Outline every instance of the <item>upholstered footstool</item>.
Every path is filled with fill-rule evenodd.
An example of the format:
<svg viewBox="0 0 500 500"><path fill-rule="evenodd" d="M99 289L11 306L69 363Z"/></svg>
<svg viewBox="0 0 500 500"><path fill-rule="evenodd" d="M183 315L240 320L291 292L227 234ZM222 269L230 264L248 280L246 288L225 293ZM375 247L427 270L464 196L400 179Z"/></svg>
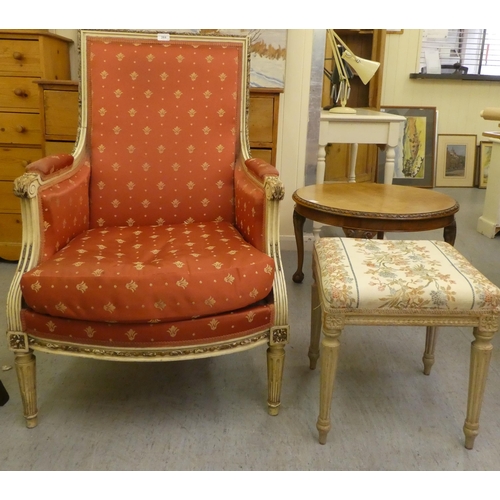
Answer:
<svg viewBox="0 0 500 500"><path fill-rule="evenodd" d="M323 334L321 345L320 409L317 425L320 443L324 445L331 427L330 411L342 331L345 325L420 325L428 327L423 358L424 373L428 375L434 362L434 351L437 326L472 326L475 339L472 343L467 411L464 427L466 449L472 449L479 427L479 417L492 349L491 341L498 328L498 316L500 312L500 290L475 268L453 247L447 243L438 241L377 240L346 238L323 238L315 243L313 254L313 268L315 280L312 290L310 365L313 370L319 357L320 330Z"/></svg>

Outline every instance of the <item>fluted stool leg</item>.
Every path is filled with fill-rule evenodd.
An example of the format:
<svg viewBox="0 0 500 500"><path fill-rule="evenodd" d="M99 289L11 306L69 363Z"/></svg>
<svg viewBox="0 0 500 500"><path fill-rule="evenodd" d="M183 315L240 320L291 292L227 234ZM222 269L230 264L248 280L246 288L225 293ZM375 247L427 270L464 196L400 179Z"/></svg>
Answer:
<svg viewBox="0 0 500 500"><path fill-rule="evenodd" d="M316 281L314 281L311 290L311 326L310 345L308 353L308 356L310 360L310 369L315 370L320 353L319 347L321 332L321 309Z"/></svg>
<svg viewBox="0 0 500 500"><path fill-rule="evenodd" d="M472 449L479 430L479 420L483 397L485 389L488 371L493 347L491 341L495 332L486 332L482 331L478 328L474 328L474 335L475 339L472 343L471 348L469 383L467 409L467 413L464 425L465 445L466 449Z"/></svg>
<svg viewBox="0 0 500 500"><path fill-rule="evenodd" d="M324 319L322 346L320 384L320 407L319 416L317 422L317 428L319 432L319 440L320 444L326 444L328 434L331 428L331 406L337 368L340 345L339 338L342 332L342 328L335 328L330 325L332 318L326 315ZM331 323L338 323L334 321Z"/></svg>
<svg viewBox="0 0 500 500"><path fill-rule="evenodd" d="M435 361L434 353L436 344L437 336L437 328L434 326L428 326L426 330L426 340L424 354L422 359L424 366L424 374L429 375L432 367Z"/></svg>

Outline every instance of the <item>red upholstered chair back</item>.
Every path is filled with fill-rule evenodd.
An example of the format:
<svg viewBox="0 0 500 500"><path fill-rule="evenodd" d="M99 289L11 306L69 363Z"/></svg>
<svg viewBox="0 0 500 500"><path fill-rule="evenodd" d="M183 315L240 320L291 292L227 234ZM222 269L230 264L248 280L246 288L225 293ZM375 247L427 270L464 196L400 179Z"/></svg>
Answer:
<svg viewBox="0 0 500 500"><path fill-rule="evenodd" d="M155 225L222 220L234 222L233 178L235 161L240 147L240 124L246 96L242 94L242 78L246 78L246 57L240 44L232 43L230 38L215 42L183 39L159 41L156 36L148 39L105 37L97 33L86 38L87 44L82 55L86 61L82 76L87 82L87 143L90 149L91 176L90 183L90 227Z"/></svg>

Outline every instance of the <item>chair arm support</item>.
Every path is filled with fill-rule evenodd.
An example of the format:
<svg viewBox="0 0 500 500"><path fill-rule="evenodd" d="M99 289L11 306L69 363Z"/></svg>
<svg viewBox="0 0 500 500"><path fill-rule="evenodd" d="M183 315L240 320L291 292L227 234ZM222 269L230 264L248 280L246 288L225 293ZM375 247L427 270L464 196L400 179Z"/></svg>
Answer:
<svg viewBox="0 0 500 500"><path fill-rule="evenodd" d="M73 155L60 155L43 158L29 165L26 173L14 181L14 194L20 198L23 224L23 247L29 245L35 261L30 268L54 254L75 236L88 228L89 220L89 185L90 169L88 161L73 162Z"/></svg>
<svg viewBox="0 0 500 500"><path fill-rule="evenodd" d="M17 268L7 296L7 330L13 335L13 339L19 339L23 329L20 314L22 302L20 283L22 275L53 254L77 234L88 228L89 214L88 188L90 173L89 162L83 160L77 165L73 165L73 157L69 155L61 155L57 157L48 157L35 162L28 167L27 172L14 180L14 194L21 199L22 231L22 246ZM28 349L27 343L23 341L23 351Z"/></svg>
<svg viewBox="0 0 500 500"><path fill-rule="evenodd" d="M280 202L284 197L284 189L283 184L275 167L260 159L250 159L245 161L240 157L235 166L235 193L236 225L244 238L257 248L271 256L275 262L275 273L273 289L275 308L275 320L276 330L274 334L272 343L286 343L288 336L288 307L286 285L280 250L279 212Z"/></svg>

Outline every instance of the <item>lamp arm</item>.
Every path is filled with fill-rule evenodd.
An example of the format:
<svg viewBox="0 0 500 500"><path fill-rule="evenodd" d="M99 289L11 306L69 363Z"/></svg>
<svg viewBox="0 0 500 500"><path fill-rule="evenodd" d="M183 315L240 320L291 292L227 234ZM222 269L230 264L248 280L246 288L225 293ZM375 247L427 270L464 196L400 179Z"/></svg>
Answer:
<svg viewBox="0 0 500 500"><path fill-rule="evenodd" d="M352 51L343 40L339 37L337 33L332 29L327 31L331 31L331 34L335 40L336 40L351 54L355 57L354 53Z"/></svg>
<svg viewBox="0 0 500 500"><path fill-rule="evenodd" d="M339 91L339 95L342 107L346 107L347 100L350 90L350 86L349 79L347 75L343 60L341 58L336 41L334 40L336 39L340 40L341 44L348 50L349 50L336 34L333 30L329 29L327 30L331 46L336 67L339 73L340 80Z"/></svg>

